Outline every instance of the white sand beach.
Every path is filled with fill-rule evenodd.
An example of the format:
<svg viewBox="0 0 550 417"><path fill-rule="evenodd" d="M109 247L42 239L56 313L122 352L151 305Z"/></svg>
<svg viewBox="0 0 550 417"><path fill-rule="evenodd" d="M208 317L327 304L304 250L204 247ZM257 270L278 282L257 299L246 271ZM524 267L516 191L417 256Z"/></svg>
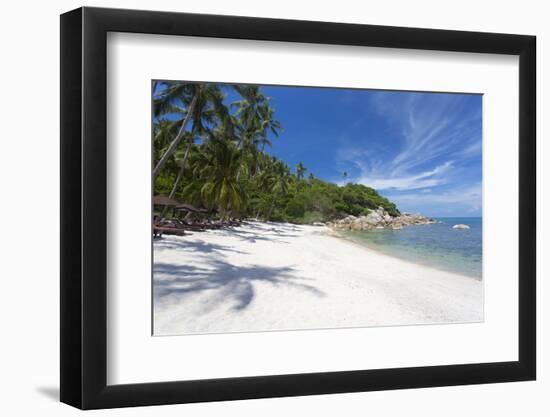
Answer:
<svg viewBox="0 0 550 417"><path fill-rule="evenodd" d="M190 233L186 236L166 236L154 241L154 335L163 335L374 326L476 322L483 321L483 283L473 278L431 268L388 256L334 236L328 228L276 223L248 222L239 227Z"/></svg>

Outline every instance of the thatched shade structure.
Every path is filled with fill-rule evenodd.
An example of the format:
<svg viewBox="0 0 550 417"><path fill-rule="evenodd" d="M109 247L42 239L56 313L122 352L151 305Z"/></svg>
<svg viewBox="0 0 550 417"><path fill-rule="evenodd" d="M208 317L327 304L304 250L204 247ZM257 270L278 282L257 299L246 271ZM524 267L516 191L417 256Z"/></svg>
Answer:
<svg viewBox="0 0 550 417"><path fill-rule="evenodd" d="M208 210L200 208L197 208L192 205L188 204L180 204L175 207L175 210L182 211L186 211L196 213L206 213L209 211Z"/></svg>
<svg viewBox="0 0 550 417"><path fill-rule="evenodd" d="M169 197L163 194L160 194L153 197L153 204L156 205L166 206L170 206L174 207L182 204L176 200Z"/></svg>

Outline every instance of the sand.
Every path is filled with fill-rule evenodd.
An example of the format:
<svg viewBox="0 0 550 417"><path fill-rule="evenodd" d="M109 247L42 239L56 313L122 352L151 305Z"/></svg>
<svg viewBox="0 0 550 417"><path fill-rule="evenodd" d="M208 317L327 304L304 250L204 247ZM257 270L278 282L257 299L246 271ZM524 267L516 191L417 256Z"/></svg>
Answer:
<svg viewBox="0 0 550 417"><path fill-rule="evenodd" d="M361 246L336 236L326 227L271 223L248 222L241 227L192 233L186 236L166 236L154 242L154 335L164 335L376 326L478 322L483 320L483 283L476 279L401 260Z"/></svg>

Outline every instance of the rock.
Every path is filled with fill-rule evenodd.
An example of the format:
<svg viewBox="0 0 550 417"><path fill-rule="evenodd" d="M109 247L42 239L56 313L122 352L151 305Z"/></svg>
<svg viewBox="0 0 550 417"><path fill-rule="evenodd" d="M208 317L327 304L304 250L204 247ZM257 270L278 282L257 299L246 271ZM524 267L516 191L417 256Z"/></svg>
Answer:
<svg viewBox="0 0 550 417"><path fill-rule="evenodd" d="M346 231L348 230L359 231L390 228L388 229L398 230L408 226L415 225L431 224L437 221L419 214L403 213L399 216L395 217L390 216L388 212L386 212L382 206L370 211L368 215L358 216L349 215L344 218L325 224L335 230ZM323 225L319 221L317 225Z"/></svg>
<svg viewBox="0 0 550 417"><path fill-rule="evenodd" d="M356 220L357 218L356 216L350 215L338 221L340 223L350 223Z"/></svg>
<svg viewBox="0 0 550 417"><path fill-rule="evenodd" d="M454 229L470 229L470 226L469 226L465 224L457 224L452 227Z"/></svg>
<svg viewBox="0 0 550 417"><path fill-rule="evenodd" d="M365 219L366 223L370 224L371 225L376 225L383 221L383 215L376 211L373 211L368 214Z"/></svg>
<svg viewBox="0 0 550 417"><path fill-rule="evenodd" d="M325 226L325 223L319 222L315 222L311 225L316 226Z"/></svg>
<svg viewBox="0 0 550 417"><path fill-rule="evenodd" d="M359 222L358 223L357 221L350 224L350 230L359 231L364 230L364 229L363 225Z"/></svg>

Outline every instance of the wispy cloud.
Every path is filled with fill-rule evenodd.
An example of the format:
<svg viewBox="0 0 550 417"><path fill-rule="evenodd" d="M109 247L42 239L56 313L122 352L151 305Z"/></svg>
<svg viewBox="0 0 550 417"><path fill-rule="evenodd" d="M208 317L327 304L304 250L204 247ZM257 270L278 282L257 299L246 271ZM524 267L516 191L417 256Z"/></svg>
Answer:
<svg viewBox="0 0 550 417"><path fill-rule="evenodd" d="M397 190L411 190L437 186L445 183L446 181L443 175L452 165L453 161L448 161L443 164L438 166L432 170L413 175L387 178L380 178L366 176L362 176L357 179L357 182L368 185L373 188L380 190L396 189Z"/></svg>
<svg viewBox="0 0 550 417"><path fill-rule="evenodd" d="M482 150L482 140L480 139L475 141L467 146L461 151L459 152L462 157L479 156Z"/></svg>
<svg viewBox="0 0 550 417"><path fill-rule="evenodd" d="M409 203L420 198L440 205L458 203L479 210L481 201L475 190L482 190L477 185L481 180L481 154L482 150L481 129L481 97L456 94L407 93L376 92L371 96L370 107L364 110L369 114L375 113L384 123L379 132L370 132L364 140L346 141L336 154L338 166L353 172L350 180L370 186L384 193L390 193L395 200ZM462 193L457 190L468 191Z"/></svg>

